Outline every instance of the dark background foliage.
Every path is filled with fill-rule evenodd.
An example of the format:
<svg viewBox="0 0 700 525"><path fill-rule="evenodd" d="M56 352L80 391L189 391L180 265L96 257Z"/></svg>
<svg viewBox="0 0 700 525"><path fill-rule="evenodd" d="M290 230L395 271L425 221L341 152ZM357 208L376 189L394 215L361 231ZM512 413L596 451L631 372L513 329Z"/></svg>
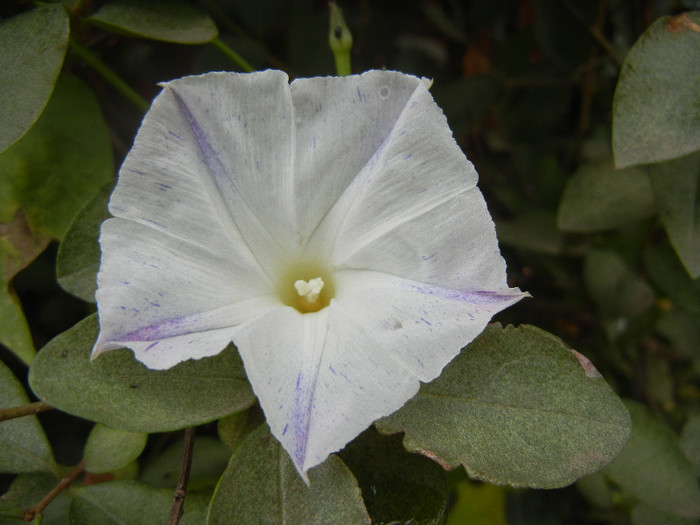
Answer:
<svg viewBox="0 0 700 525"><path fill-rule="evenodd" d="M348 0L340 4L353 35L352 68L357 73L374 68L394 69L433 79L432 95L444 110L457 141L480 173L480 186L495 220L511 283L533 295L495 318L505 324L533 324L555 334L593 362L619 395L642 402L678 433L700 406L698 314L700 310L700 290L697 280L674 278L679 262L673 259L665 266L653 262L672 253L660 218L651 213L587 232L561 226L561 208L565 189L575 173L601 161L610 164L613 97L623 59L636 40L656 18L700 8L697 0L385 0ZM215 21L222 41L257 69L283 69L291 78L335 74L334 58L328 46L328 10L326 2L311 0L202 0L198 3ZM215 70L238 70L238 66L213 45L182 45L116 34L84 21L105 3L97 1L65 2L74 12L71 29L73 37L100 58L148 102L158 93L157 82ZM94 307L61 291L54 274L57 245L53 244L15 278L13 284L27 317L37 349L93 311ZM623 506L596 507L573 486L551 491L504 490L506 522L513 524L560 524L627 523ZM84 57L69 49L62 69L83 79L96 95L107 124L117 167L130 147L144 113L85 62ZM50 413L41 416L60 464L79 462L90 423L64 414ZM1 3L0 18L8 18L34 7L30 1ZM666 313L680 309L690 315L688 331L664 322ZM22 378L27 369L12 353L0 347L0 357ZM173 439L168 435L150 438L147 453L156 454ZM456 487L465 477L459 470L452 474Z"/></svg>

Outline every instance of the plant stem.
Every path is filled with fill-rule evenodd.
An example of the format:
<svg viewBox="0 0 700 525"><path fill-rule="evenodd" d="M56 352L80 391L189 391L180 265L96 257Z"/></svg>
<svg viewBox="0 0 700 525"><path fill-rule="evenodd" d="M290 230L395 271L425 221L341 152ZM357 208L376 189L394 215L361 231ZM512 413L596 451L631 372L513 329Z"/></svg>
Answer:
<svg viewBox="0 0 700 525"><path fill-rule="evenodd" d="M234 61L243 71L248 72L253 72L254 68L244 59L237 53L223 42L218 37L210 42L225 55Z"/></svg>
<svg viewBox="0 0 700 525"><path fill-rule="evenodd" d="M62 478L58 484L38 503L26 512L24 516L24 522L32 522L36 516L42 513L45 508L66 488L83 472L85 465L85 460L82 460L77 466L72 469L66 477Z"/></svg>
<svg viewBox="0 0 700 525"><path fill-rule="evenodd" d="M37 414L44 411L51 410L53 407L41 401L35 402L23 405L4 409L0 409L0 422L24 416Z"/></svg>
<svg viewBox="0 0 700 525"><path fill-rule="evenodd" d="M94 53L84 46L71 36L70 41L71 48L89 65L126 98L129 100L141 110L145 112L149 107L149 103L128 85L112 70L97 57Z"/></svg>
<svg viewBox="0 0 700 525"><path fill-rule="evenodd" d="M606 52L617 65L618 67L622 67L623 61L617 54L613 46L604 35L601 30L596 24L590 26L585 16L568 0L561 0L562 3L577 20L584 25L591 35Z"/></svg>
<svg viewBox="0 0 700 525"><path fill-rule="evenodd" d="M190 474L195 433L195 427L189 427L185 430L184 443L184 448L179 477L174 495L174 499L169 518L168 525L177 525L183 513L187 486Z"/></svg>

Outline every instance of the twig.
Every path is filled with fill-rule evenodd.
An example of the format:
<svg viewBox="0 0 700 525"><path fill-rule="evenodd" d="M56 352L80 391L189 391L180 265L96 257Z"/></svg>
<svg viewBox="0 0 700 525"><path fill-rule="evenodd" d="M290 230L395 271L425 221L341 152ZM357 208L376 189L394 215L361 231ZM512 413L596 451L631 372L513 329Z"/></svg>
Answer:
<svg viewBox="0 0 700 525"><path fill-rule="evenodd" d="M601 30L596 24L590 26L585 16L568 0L561 0L562 4L568 9L570 13L584 25L591 35L613 60L617 64L618 68L622 66L623 61L618 55L613 46L604 35Z"/></svg>
<svg viewBox="0 0 700 525"><path fill-rule="evenodd" d="M27 404L3 409L0 409L0 422L29 415L33 415L42 412L53 409L53 407L42 401L39 401Z"/></svg>
<svg viewBox="0 0 700 525"><path fill-rule="evenodd" d="M168 525L177 525L183 513L187 486L190 473L195 433L195 427L189 427L185 430L184 441L184 448L180 472L176 488L174 495L174 499L169 518Z"/></svg>
<svg viewBox="0 0 700 525"><path fill-rule="evenodd" d="M37 514L41 514L46 507L83 472L85 465L85 460L82 460L77 466L73 468L67 476L61 479L59 483L38 503L26 512L24 516L24 521L29 522L33 521Z"/></svg>

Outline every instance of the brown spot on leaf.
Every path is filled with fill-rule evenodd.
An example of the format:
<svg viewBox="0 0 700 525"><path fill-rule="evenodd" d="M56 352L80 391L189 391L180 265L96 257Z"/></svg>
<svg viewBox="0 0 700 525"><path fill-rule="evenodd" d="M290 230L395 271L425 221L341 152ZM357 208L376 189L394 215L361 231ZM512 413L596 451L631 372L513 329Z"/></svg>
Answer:
<svg viewBox="0 0 700 525"><path fill-rule="evenodd" d="M447 471L451 470L451 466L447 462L447 461L437 455L433 452L428 450L422 449L418 449L414 451L432 460L440 465L443 469Z"/></svg>
<svg viewBox="0 0 700 525"><path fill-rule="evenodd" d="M586 377L591 378L589 379L601 378L602 376L588 358L581 354L575 350L571 349L572 353L579 363L582 369L585 371Z"/></svg>
<svg viewBox="0 0 700 525"><path fill-rule="evenodd" d="M673 34L682 32L686 30L690 30L697 33L700 33L700 25L692 22L685 12L683 14L670 18L667 24L667 28L668 32Z"/></svg>
<svg viewBox="0 0 700 525"><path fill-rule="evenodd" d="M0 241L4 249L0 254L0 276L4 276L6 281L10 280L38 256L47 246L51 238L40 233L33 231L23 211L19 209L15 214L11 222L7 223L0 223Z"/></svg>

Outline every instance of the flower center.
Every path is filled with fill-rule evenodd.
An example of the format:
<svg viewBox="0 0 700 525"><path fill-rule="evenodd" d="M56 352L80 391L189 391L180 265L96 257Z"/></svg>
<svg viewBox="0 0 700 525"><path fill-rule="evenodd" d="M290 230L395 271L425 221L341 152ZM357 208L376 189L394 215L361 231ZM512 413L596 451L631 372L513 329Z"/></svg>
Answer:
<svg viewBox="0 0 700 525"><path fill-rule="evenodd" d="M320 294L324 286L324 282L322 278L318 277L310 280L308 282L304 280L298 280L293 284L299 296L299 301L303 308L308 311L316 311L320 309L319 304Z"/></svg>
<svg viewBox="0 0 700 525"><path fill-rule="evenodd" d="M288 267L282 274L277 286L277 292L280 299L285 305L290 306L302 313L311 313L319 311L329 305L335 291L331 273L321 266L310 262L298 262Z"/></svg>

